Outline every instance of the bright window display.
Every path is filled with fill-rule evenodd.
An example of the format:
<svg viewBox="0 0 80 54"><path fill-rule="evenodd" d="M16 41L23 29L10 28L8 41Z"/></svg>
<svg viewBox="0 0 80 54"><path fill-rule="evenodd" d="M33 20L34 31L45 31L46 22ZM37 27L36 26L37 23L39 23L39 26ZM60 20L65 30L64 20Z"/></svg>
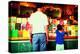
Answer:
<svg viewBox="0 0 80 54"><path fill-rule="evenodd" d="M10 1L8 5L9 5L9 11L8 26L9 42L9 52L13 53L24 52L29 52L44 51L54 51L54 50L56 51L62 49L60 50L74 49L78 49L78 5L62 4L45 3L29 2L25 1L27 2L23 1L24 2L20 1ZM33 30L38 31L34 33L33 34ZM31 20L35 18L36 18L36 20ZM33 25L35 28L37 29L33 29ZM36 22L34 23L31 22ZM57 46L62 46L60 47ZM44 46L41 46L42 45ZM37 47L38 46L40 47Z"/></svg>

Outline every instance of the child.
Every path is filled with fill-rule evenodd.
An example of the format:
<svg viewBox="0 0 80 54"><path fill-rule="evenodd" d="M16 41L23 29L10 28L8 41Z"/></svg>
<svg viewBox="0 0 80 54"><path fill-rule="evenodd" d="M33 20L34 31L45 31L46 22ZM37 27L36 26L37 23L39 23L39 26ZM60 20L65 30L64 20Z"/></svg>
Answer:
<svg viewBox="0 0 80 54"><path fill-rule="evenodd" d="M56 35L56 50L64 50L64 36L65 32L64 32L62 27L59 23L57 26Z"/></svg>

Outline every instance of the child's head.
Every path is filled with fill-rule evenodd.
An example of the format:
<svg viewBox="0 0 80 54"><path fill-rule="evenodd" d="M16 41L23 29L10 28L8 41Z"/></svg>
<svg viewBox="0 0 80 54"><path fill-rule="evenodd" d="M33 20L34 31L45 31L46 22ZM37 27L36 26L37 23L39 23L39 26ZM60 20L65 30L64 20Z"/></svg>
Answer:
<svg viewBox="0 0 80 54"><path fill-rule="evenodd" d="M57 27L58 30L63 30L62 25L58 24Z"/></svg>

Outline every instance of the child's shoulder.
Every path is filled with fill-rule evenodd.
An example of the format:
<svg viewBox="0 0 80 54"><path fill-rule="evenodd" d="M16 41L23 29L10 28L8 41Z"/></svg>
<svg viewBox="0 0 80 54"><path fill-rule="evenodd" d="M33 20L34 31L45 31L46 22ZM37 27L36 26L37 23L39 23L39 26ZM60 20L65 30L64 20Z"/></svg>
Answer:
<svg viewBox="0 0 80 54"><path fill-rule="evenodd" d="M60 31L58 30L56 30L56 33Z"/></svg>

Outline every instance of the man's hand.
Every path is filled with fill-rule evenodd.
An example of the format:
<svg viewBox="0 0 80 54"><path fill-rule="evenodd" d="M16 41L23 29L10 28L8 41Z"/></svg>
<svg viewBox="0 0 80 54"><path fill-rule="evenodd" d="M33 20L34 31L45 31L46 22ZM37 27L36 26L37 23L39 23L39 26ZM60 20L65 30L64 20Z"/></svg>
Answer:
<svg viewBox="0 0 80 54"><path fill-rule="evenodd" d="M48 44L48 26L49 25L45 26L46 36L46 44Z"/></svg>
<svg viewBox="0 0 80 54"><path fill-rule="evenodd" d="M48 35L46 35L46 44L48 44Z"/></svg>

